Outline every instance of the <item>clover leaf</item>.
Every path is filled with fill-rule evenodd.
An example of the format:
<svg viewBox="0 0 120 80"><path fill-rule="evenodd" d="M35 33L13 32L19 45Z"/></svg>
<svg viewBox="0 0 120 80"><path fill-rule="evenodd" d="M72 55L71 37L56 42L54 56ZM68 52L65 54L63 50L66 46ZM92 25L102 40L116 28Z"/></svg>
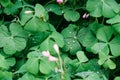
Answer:
<svg viewBox="0 0 120 80"><path fill-rule="evenodd" d="M101 65L105 66L106 68L109 67L111 69L115 69L116 68L116 64L109 58L111 58L113 57L109 55L102 52L101 53L100 51L99 56L98 64Z"/></svg>
<svg viewBox="0 0 120 80"><path fill-rule="evenodd" d="M7 14L7 15L14 15L17 14L20 8L22 8L23 7L22 1L17 1L14 3L14 5L12 5L13 3L11 2L8 5L7 7L5 7L4 12L5 14ZM6 1L10 1L10 0L6 0ZM3 0L0 0L3 1ZM5 1L5 0L4 1Z"/></svg>
<svg viewBox="0 0 120 80"><path fill-rule="evenodd" d="M84 47L88 48L93 45L93 44L97 42L96 38L94 37L90 30L91 29L83 28L79 29L81 30L77 29L79 27L72 24L69 25L69 26L62 31L62 33L64 37L65 41L65 45L63 49L65 51L70 51L71 54L77 54L75 53L79 50L81 50L81 47L80 42Z"/></svg>
<svg viewBox="0 0 120 80"><path fill-rule="evenodd" d="M20 21L21 25L25 25L33 16L33 10L29 8L23 8L20 14ZM29 12L31 13L26 13Z"/></svg>
<svg viewBox="0 0 120 80"><path fill-rule="evenodd" d="M53 55L55 53L56 55L56 53L53 47L53 46L56 42L61 49L64 45L64 41L63 36L59 33L55 31L50 34L52 35L47 36L49 37L45 39L40 45L40 50L43 51L47 51L47 50L51 52L52 52Z"/></svg>
<svg viewBox="0 0 120 80"><path fill-rule="evenodd" d="M106 53L107 55L109 52L108 44L107 44L112 36L113 32L112 28L110 26L106 26L104 27L103 27L98 30L96 35L98 40L103 41L98 43L97 43L92 46L92 50L94 53L98 53L101 52L101 51Z"/></svg>
<svg viewBox="0 0 120 80"><path fill-rule="evenodd" d="M43 21L47 21L49 18L48 14L44 7L42 5L38 4L36 4L35 7L35 16L37 16L37 17L42 19Z"/></svg>
<svg viewBox="0 0 120 80"><path fill-rule="evenodd" d="M116 15L115 17L111 18L106 21L107 23L112 24L120 23L119 19L120 21L120 15Z"/></svg>
<svg viewBox="0 0 120 80"><path fill-rule="evenodd" d="M2 5L2 6L6 7L10 4L10 0L0 0L0 2Z"/></svg>
<svg viewBox="0 0 120 80"><path fill-rule="evenodd" d="M55 63L53 62L51 62L47 60L41 60L40 63L39 68L40 72L44 74L48 74L52 72L53 71L55 67ZM48 66L49 66L49 67L48 68Z"/></svg>
<svg viewBox="0 0 120 80"><path fill-rule="evenodd" d="M83 28L79 30L77 37L79 42L85 47L89 48L90 47L97 42L97 40L90 30L89 28Z"/></svg>
<svg viewBox="0 0 120 80"><path fill-rule="evenodd" d="M18 51L22 51L26 46L26 40L24 39L25 35L26 32L24 31L23 30L21 26L19 24L15 23L11 23L9 28L10 32L8 32L8 29L7 31L6 26L2 26L4 27L0 29L0 47L3 47L4 52L7 54L11 55L17 52Z"/></svg>
<svg viewBox="0 0 120 80"><path fill-rule="evenodd" d="M112 55L115 56L119 56L120 54L119 47L120 49L120 44L119 39L120 41L120 36L117 36L113 39L112 39L110 43L109 43Z"/></svg>
<svg viewBox="0 0 120 80"><path fill-rule="evenodd" d="M73 22L77 21L80 17L80 15L77 11L73 10L68 10L70 9L66 10L65 10L64 14L64 18L68 21L73 21Z"/></svg>
<svg viewBox="0 0 120 80"><path fill-rule="evenodd" d="M99 65L97 64L97 60L95 59L93 59L89 61L88 62L83 64L82 62L80 65L79 65L77 70L76 71L75 77L76 76L77 76L81 78L82 80L86 79L84 80L99 80L104 79L102 80L107 80L107 76L106 78L105 74L102 73L105 72L101 70Z"/></svg>
<svg viewBox="0 0 120 80"><path fill-rule="evenodd" d="M120 36L118 36L114 37L111 41L110 39L112 38L113 31L114 32L112 28L110 27L112 26L107 26L100 28L97 32L97 36L96 34L98 41L99 39L99 42L93 45L91 49L93 50L91 51L95 53L104 52L105 54L109 54L110 50L112 54L114 56L119 56L120 54L119 49L120 45L119 38L120 40ZM111 47L108 47L109 46Z"/></svg>
<svg viewBox="0 0 120 80"><path fill-rule="evenodd" d="M0 70L0 80L12 80L13 75L12 72L4 71Z"/></svg>
<svg viewBox="0 0 120 80"><path fill-rule="evenodd" d="M26 63L26 71L27 71L33 74L37 74L38 72L39 63L37 62L39 62L38 58L29 58ZM33 67L34 67L34 68L33 69Z"/></svg>
<svg viewBox="0 0 120 80"><path fill-rule="evenodd" d="M3 69L8 69L16 63L16 62L15 58L7 58L4 56L0 54L0 68Z"/></svg>
<svg viewBox="0 0 120 80"><path fill-rule="evenodd" d="M62 34L65 40L65 46L63 47L64 51L70 51L71 54L77 54L75 53L79 50L81 50L81 46L78 41L77 38L77 28L76 30L77 26L76 25L70 24L69 26L62 31Z"/></svg>
<svg viewBox="0 0 120 80"><path fill-rule="evenodd" d="M110 18L115 16L117 12L118 14L119 10L119 6L115 0L106 0L108 1L104 0L91 0L93 1L89 0L87 2L87 3L86 7L88 11L89 11L91 16L95 17L99 17L103 16L107 18ZM108 15L108 13L109 13L109 14Z"/></svg>
<svg viewBox="0 0 120 80"><path fill-rule="evenodd" d="M31 74L29 73L24 74L21 78L17 79L19 80L42 80L38 78L37 78Z"/></svg>
<svg viewBox="0 0 120 80"><path fill-rule="evenodd" d="M117 76L117 78L116 76L114 80L120 80L120 76Z"/></svg>
<svg viewBox="0 0 120 80"><path fill-rule="evenodd" d="M108 24L112 24L112 26L119 34L120 32L120 20L119 22L120 18L120 15L116 15L115 17L111 18L106 21Z"/></svg>
<svg viewBox="0 0 120 80"><path fill-rule="evenodd" d="M62 15L62 11L60 6L56 4L49 4L44 8L46 8L48 12L52 12L58 15Z"/></svg>
<svg viewBox="0 0 120 80"><path fill-rule="evenodd" d="M81 63L83 62L87 62L88 60L88 59L84 53L83 51L79 51L76 53L78 58Z"/></svg>
<svg viewBox="0 0 120 80"><path fill-rule="evenodd" d="M24 28L29 31L32 32L36 32L49 30L49 24L43 21L36 17L34 17L30 20L29 20L28 24L27 22Z"/></svg>

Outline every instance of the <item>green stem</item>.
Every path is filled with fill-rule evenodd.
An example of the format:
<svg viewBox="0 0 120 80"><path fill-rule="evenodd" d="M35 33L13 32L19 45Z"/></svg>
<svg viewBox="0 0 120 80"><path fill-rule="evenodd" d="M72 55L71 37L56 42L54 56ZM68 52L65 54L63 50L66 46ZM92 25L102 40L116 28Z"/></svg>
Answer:
<svg viewBox="0 0 120 80"><path fill-rule="evenodd" d="M95 20L98 24L98 20L96 16Z"/></svg>
<svg viewBox="0 0 120 80"><path fill-rule="evenodd" d="M56 28L56 31L62 22L63 20L63 17L62 17L59 22Z"/></svg>
<svg viewBox="0 0 120 80"><path fill-rule="evenodd" d="M64 80L64 73L62 60L60 54L61 53L57 53L58 55L59 63L60 63L61 75L61 80Z"/></svg>
<svg viewBox="0 0 120 80"><path fill-rule="evenodd" d="M34 6L30 5L25 5L22 7L29 7L33 9L34 9Z"/></svg>
<svg viewBox="0 0 120 80"><path fill-rule="evenodd" d="M53 0L49 1L49 2L45 4L45 6L55 1L56 0Z"/></svg>
<svg viewBox="0 0 120 80"><path fill-rule="evenodd" d="M104 23L104 18L103 16L102 23L103 25Z"/></svg>

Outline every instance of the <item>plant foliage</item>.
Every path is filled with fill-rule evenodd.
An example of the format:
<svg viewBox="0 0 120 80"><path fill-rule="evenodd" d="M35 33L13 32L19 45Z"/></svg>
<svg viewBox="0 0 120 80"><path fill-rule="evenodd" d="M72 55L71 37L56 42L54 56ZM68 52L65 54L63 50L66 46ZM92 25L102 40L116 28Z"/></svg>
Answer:
<svg viewBox="0 0 120 80"><path fill-rule="evenodd" d="M120 40L120 0L0 0L0 80L120 80Z"/></svg>

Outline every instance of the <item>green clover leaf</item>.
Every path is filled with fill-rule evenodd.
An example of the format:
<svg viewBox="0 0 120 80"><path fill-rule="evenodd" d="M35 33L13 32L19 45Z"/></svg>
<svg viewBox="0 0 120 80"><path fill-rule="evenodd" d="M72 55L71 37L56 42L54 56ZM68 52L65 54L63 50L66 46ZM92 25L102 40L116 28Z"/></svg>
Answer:
<svg viewBox="0 0 120 80"><path fill-rule="evenodd" d="M0 68L5 69L9 69L11 65L12 66L15 65L16 61L15 58L6 58L5 56L1 55L0 56Z"/></svg>
<svg viewBox="0 0 120 80"><path fill-rule="evenodd" d="M116 15L115 17L111 18L106 21L108 24L112 24L112 26L115 30L116 31L119 33L120 33L120 20L119 22L120 18L120 15Z"/></svg>
<svg viewBox="0 0 120 80"><path fill-rule="evenodd" d="M13 78L12 73L13 72L4 71L0 70L0 80L6 80L4 79L8 80L12 80L12 76Z"/></svg>
<svg viewBox="0 0 120 80"><path fill-rule="evenodd" d="M118 14L119 10L119 6L115 0L91 0L93 1L89 0L88 0L86 5L86 9L90 12L90 15L94 17L99 17L103 16L107 18L110 18L115 16L117 12ZM109 13L109 14L108 15L108 13Z"/></svg>
<svg viewBox="0 0 120 80"><path fill-rule="evenodd" d="M80 17L80 16L79 12L78 12L74 10L65 10L64 14L64 18L68 21L73 21L73 22L77 21Z"/></svg>
<svg viewBox="0 0 120 80"><path fill-rule="evenodd" d="M49 18L49 16L47 12L43 6L39 4L36 4L35 7L35 16L37 16L37 17L42 19L43 21L47 21Z"/></svg>
<svg viewBox="0 0 120 80"><path fill-rule="evenodd" d="M2 6L6 7L10 4L10 0L0 0L0 2L2 5Z"/></svg>
<svg viewBox="0 0 120 80"><path fill-rule="evenodd" d="M76 54L77 51L81 50L81 47L80 42L84 47L89 48L95 43L97 42L96 38L94 37L90 30L91 29L83 28L79 30L80 29L76 29L79 27L72 24L69 25L69 26L62 31L62 33L64 37L65 41L65 45L63 49L65 51L70 51L71 54Z"/></svg>
<svg viewBox="0 0 120 80"><path fill-rule="evenodd" d="M11 23L9 28L10 30L10 32L8 32L8 29L7 31L6 26L1 27L0 32L0 47L3 47L4 52L7 54L11 55L17 52L18 51L22 51L26 46L26 40L23 38L27 36L24 35L26 34L25 30L24 32L22 28L19 24L15 23Z"/></svg>
<svg viewBox="0 0 120 80"><path fill-rule="evenodd" d="M88 59L84 53L83 51L78 51L76 54L78 58L81 63L83 62L87 62L88 60Z"/></svg>
<svg viewBox="0 0 120 80"><path fill-rule="evenodd" d="M64 51L70 51L71 54L77 54L75 53L79 50L81 50L81 46L77 40L77 31L76 28L78 27L72 24L69 25L69 26L62 31L62 34L65 40L65 46L63 47Z"/></svg>
<svg viewBox="0 0 120 80"><path fill-rule="evenodd" d="M31 74L29 73L24 74L21 78L17 79L19 80L42 80L38 78L37 78Z"/></svg>
<svg viewBox="0 0 120 80"><path fill-rule="evenodd" d="M113 30L111 26L107 26L100 28L97 32L97 36L96 34L98 41L99 39L99 42L93 45L91 49L93 50L91 51L95 53L104 52L105 54L109 54L110 50L112 54L114 56L119 56L120 54L119 50L120 44L119 39L120 41L120 36L117 36L115 37L111 40L110 40L114 31ZM108 47L109 46L111 47Z"/></svg>

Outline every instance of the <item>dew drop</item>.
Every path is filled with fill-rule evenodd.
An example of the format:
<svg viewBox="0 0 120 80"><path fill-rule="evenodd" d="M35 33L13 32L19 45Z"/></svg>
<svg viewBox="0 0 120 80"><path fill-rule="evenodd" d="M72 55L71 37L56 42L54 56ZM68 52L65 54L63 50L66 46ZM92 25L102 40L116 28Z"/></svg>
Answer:
<svg viewBox="0 0 120 80"><path fill-rule="evenodd" d="M69 44L70 44L70 42L66 42Z"/></svg>
<svg viewBox="0 0 120 80"><path fill-rule="evenodd" d="M69 48L72 49L72 47Z"/></svg>
<svg viewBox="0 0 120 80"><path fill-rule="evenodd" d="M76 35L75 37L74 35L74 39L77 39Z"/></svg>
<svg viewBox="0 0 120 80"><path fill-rule="evenodd" d="M62 11L62 15L64 12L65 11Z"/></svg>
<svg viewBox="0 0 120 80"><path fill-rule="evenodd" d="M73 32L68 32L71 34Z"/></svg>
<svg viewBox="0 0 120 80"><path fill-rule="evenodd" d="M98 71L97 73L99 73Z"/></svg>
<svg viewBox="0 0 120 80"><path fill-rule="evenodd" d="M73 42L74 43L75 43L74 39Z"/></svg>
<svg viewBox="0 0 120 80"><path fill-rule="evenodd" d="M51 7L49 10L50 11L52 11Z"/></svg>
<svg viewBox="0 0 120 80"><path fill-rule="evenodd" d="M65 67L68 68L68 66Z"/></svg>

